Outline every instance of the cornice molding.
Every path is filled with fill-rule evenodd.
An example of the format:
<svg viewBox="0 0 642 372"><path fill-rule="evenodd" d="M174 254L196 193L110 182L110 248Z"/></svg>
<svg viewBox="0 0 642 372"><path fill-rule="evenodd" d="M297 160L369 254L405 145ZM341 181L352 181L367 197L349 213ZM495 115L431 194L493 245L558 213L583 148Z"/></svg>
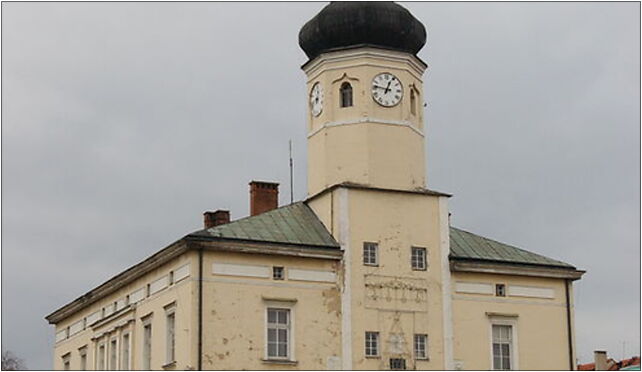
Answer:
<svg viewBox="0 0 642 372"><path fill-rule="evenodd" d="M557 267L509 263L489 262L466 260L459 260L450 258L450 270L453 272L465 272L508 275L539 277L577 280L581 278L585 271L572 268Z"/></svg>

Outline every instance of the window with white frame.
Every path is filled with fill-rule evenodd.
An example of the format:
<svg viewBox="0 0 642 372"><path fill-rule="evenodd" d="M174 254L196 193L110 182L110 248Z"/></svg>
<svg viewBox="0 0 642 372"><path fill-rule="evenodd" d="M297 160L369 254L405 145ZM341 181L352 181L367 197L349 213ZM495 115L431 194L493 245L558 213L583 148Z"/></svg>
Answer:
<svg viewBox="0 0 642 372"><path fill-rule="evenodd" d="M109 369L112 370L118 370L117 349L117 339L113 338L115 339L111 339L110 344L110 356Z"/></svg>
<svg viewBox="0 0 642 372"><path fill-rule="evenodd" d="M267 308L267 355L268 359L290 359L290 342L291 324L290 309L282 308Z"/></svg>
<svg viewBox="0 0 642 372"><path fill-rule="evenodd" d="M170 305L172 306L166 308L166 362L167 364L171 363L175 361L175 305Z"/></svg>
<svg viewBox="0 0 642 372"><path fill-rule="evenodd" d="M414 349L415 359L428 359L428 338L427 334L414 334Z"/></svg>
<svg viewBox="0 0 642 372"><path fill-rule="evenodd" d="M142 360L142 369L147 370L151 370L151 362L152 340L152 329L151 318L148 318L143 321L143 337Z"/></svg>
<svg viewBox="0 0 642 372"><path fill-rule="evenodd" d="M102 343L98 346L97 355L97 370L105 370L106 350L105 351L106 348L104 343Z"/></svg>
<svg viewBox="0 0 642 372"><path fill-rule="evenodd" d="M121 346L121 369L124 370L130 370L130 334L128 333L123 333L122 335Z"/></svg>
<svg viewBox="0 0 642 372"><path fill-rule="evenodd" d="M363 247L363 265L378 266L378 244L370 242L364 242Z"/></svg>
<svg viewBox="0 0 642 372"><path fill-rule="evenodd" d="M71 353L68 353L62 356L63 370L70 370Z"/></svg>
<svg viewBox="0 0 642 372"><path fill-rule="evenodd" d="M411 266L413 270L426 270L427 266L426 252L426 248L418 247L411 247Z"/></svg>
<svg viewBox="0 0 642 372"><path fill-rule="evenodd" d="M84 347L79 348L79 354L80 366L80 370L87 370L87 346L82 346Z"/></svg>
<svg viewBox="0 0 642 372"><path fill-rule="evenodd" d="M503 324L492 324L492 344L493 366L493 370L511 370L513 367L513 328L511 325Z"/></svg>
<svg viewBox="0 0 642 372"><path fill-rule="evenodd" d="M375 357L379 356L379 332L365 332L365 355L368 357Z"/></svg>

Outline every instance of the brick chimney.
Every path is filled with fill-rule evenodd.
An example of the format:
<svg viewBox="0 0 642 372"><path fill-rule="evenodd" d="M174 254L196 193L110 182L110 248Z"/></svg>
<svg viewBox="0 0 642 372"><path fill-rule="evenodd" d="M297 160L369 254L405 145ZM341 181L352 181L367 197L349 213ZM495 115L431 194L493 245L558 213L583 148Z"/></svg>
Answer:
<svg viewBox="0 0 642 372"><path fill-rule="evenodd" d="M257 181L253 181L249 183L250 187L250 215L253 216L278 208L278 183Z"/></svg>
<svg viewBox="0 0 642 372"><path fill-rule="evenodd" d="M605 351L595 350L594 352L595 370L597 371L601 371L608 370L607 352Z"/></svg>
<svg viewBox="0 0 642 372"><path fill-rule="evenodd" d="M227 210L218 210L213 212L211 211L207 211L203 213L204 217L204 228L207 229L216 226L229 223L230 221L230 212Z"/></svg>

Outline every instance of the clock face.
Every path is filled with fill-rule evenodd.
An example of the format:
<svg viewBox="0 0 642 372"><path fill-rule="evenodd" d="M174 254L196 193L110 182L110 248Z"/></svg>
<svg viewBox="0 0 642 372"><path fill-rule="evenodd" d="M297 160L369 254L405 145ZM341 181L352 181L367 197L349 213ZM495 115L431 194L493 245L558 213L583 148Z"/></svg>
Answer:
<svg viewBox="0 0 642 372"><path fill-rule="evenodd" d="M319 116L323 109L323 102L324 96L322 86L318 82L313 85L310 95L310 103L311 113L315 116Z"/></svg>
<svg viewBox="0 0 642 372"><path fill-rule="evenodd" d="M397 105L401 100L403 95L403 91L401 83L397 77L389 73L382 73L375 76L372 82L372 95L374 100L379 104L385 107L391 107Z"/></svg>

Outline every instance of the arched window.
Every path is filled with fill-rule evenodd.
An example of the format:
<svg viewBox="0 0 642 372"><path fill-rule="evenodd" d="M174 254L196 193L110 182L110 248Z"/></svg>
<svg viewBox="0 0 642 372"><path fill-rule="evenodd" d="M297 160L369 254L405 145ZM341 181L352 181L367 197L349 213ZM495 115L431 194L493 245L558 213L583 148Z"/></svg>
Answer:
<svg viewBox="0 0 642 372"><path fill-rule="evenodd" d="M345 82L341 85L340 92L340 107L349 107L353 106L353 102L352 89L351 85L347 82Z"/></svg>
<svg viewBox="0 0 642 372"><path fill-rule="evenodd" d="M411 113L412 115L416 115L417 110L416 107L416 95L414 89L411 89L410 100L410 105Z"/></svg>

